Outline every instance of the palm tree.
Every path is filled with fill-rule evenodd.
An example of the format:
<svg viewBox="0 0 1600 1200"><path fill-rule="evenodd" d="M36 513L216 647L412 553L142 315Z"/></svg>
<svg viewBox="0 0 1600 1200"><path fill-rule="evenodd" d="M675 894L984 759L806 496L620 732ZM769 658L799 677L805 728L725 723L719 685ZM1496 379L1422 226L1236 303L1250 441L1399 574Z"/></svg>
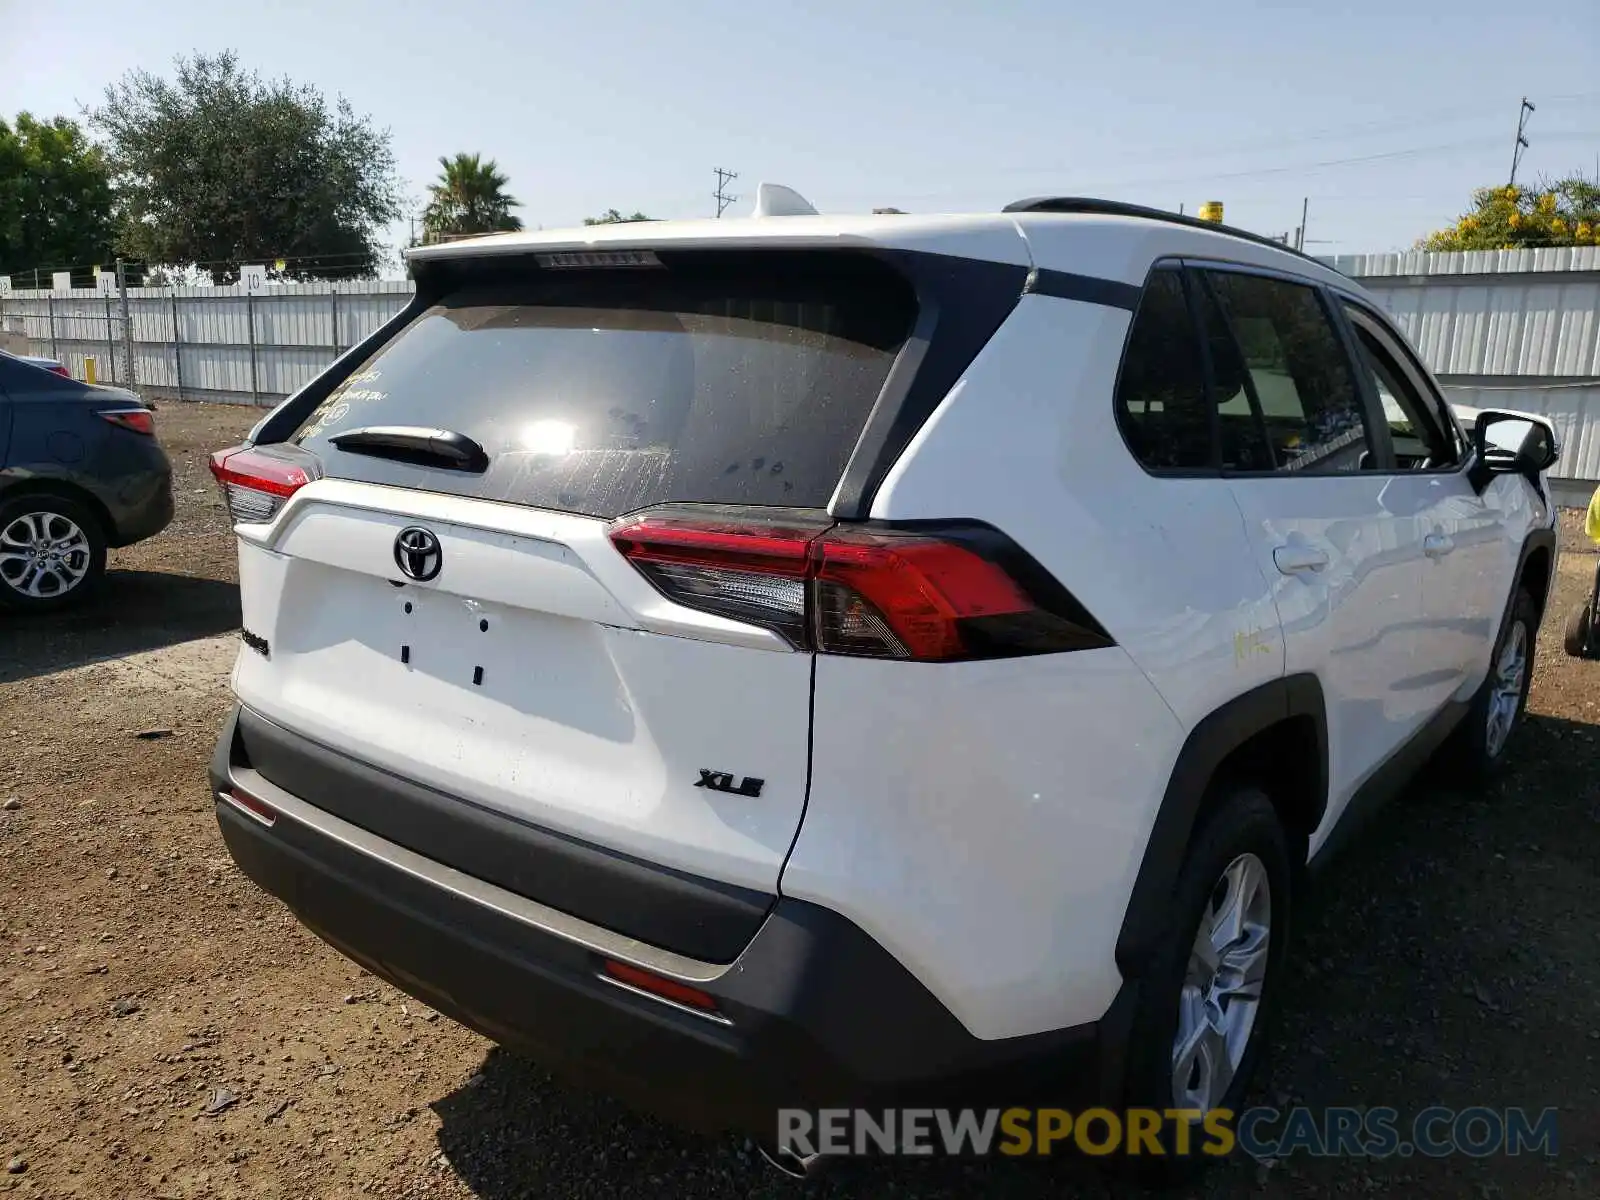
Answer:
<svg viewBox="0 0 1600 1200"><path fill-rule="evenodd" d="M522 229L522 221L509 211L521 203L504 191L509 179L499 171L495 160L484 160L479 154L458 153L452 157L440 157L442 171L437 181L429 186L431 198L424 212L425 240L433 241L449 237Z"/></svg>

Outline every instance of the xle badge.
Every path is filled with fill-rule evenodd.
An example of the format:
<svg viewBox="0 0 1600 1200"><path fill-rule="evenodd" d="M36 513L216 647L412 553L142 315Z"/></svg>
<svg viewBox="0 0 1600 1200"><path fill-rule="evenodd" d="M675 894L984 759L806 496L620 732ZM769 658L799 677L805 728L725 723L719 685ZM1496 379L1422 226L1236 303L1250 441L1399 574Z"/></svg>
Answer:
<svg viewBox="0 0 1600 1200"><path fill-rule="evenodd" d="M693 786L746 797L759 797L765 781L759 778L745 777L735 786L733 774L703 769L699 769L700 780Z"/></svg>

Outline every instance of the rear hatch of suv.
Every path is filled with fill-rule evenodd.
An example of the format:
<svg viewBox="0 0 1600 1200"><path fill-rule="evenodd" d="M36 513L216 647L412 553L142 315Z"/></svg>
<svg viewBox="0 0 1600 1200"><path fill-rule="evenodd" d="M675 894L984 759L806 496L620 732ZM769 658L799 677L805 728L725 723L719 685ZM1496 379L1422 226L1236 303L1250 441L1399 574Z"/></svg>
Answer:
<svg viewBox="0 0 1600 1200"><path fill-rule="evenodd" d="M813 659L783 614L804 620L798 594L807 541L832 524L826 510L919 312L914 288L884 261L846 251L695 252L593 256L573 254L458 269L433 283L423 309L304 415L286 438L217 455L213 465L238 523L246 646L233 679L243 707L235 753L265 780L413 851L585 919L700 959L731 961L765 915L806 803ZM769 556L778 568L747 586L674 547L684 528L702 543L730 521L739 527L738 555ZM747 601L775 619L743 620Z"/></svg>

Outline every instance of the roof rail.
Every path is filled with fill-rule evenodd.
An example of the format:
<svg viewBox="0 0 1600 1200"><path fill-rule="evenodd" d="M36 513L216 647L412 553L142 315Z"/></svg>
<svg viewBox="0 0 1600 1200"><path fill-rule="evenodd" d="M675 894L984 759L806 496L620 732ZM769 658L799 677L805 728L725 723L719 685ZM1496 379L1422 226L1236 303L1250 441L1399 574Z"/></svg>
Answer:
<svg viewBox="0 0 1600 1200"><path fill-rule="evenodd" d="M1073 197L1037 197L1017 201L1007 205L1002 211L1008 213L1032 212L1106 215L1142 218L1220 233L1270 247L1296 256L1331 270L1326 263L1273 239L1235 227L1139 205L1093 198Z"/></svg>

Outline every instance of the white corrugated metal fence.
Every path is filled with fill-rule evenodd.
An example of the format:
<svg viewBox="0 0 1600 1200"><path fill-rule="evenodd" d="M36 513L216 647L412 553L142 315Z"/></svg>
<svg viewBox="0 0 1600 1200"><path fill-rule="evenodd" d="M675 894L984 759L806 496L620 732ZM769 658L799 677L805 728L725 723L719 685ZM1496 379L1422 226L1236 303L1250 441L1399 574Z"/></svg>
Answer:
<svg viewBox="0 0 1600 1200"><path fill-rule="evenodd" d="M77 378L85 378L85 358L94 357L99 381L134 385L143 393L187 399L212 399L271 404L305 384L341 353L408 304L413 289L409 280L270 285L262 294L250 295L240 287L132 288L127 292L134 358L131 377L126 360L121 300L90 289L19 291L0 296L0 328L26 335L34 352L61 360Z"/></svg>

